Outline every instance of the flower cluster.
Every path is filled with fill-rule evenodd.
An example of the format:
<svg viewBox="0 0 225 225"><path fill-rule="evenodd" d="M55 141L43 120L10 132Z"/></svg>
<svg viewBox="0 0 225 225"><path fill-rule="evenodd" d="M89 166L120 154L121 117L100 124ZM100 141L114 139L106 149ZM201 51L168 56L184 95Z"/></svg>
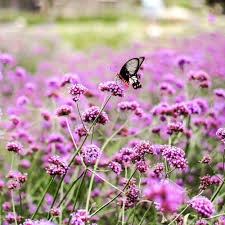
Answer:
<svg viewBox="0 0 225 225"><path fill-rule="evenodd" d="M87 88L80 84L76 84L72 85L69 89L69 95L70 93L73 97L73 101L77 102L80 98L80 95L84 94L87 90Z"/></svg>
<svg viewBox="0 0 225 225"><path fill-rule="evenodd" d="M93 106L89 108L84 112L82 114L82 120L85 122L94 122L96 119L96 123L102 124L105 125L109 120L107 114L103 111L101 112L99 107L95 106Z"/></svg>
<svg viewBox="0 0 225 225"><path fill-rule="evenodd" d="M68 105L63 105L59 107L56 109L56 115L59 116L64 116L69 115L72 111L72 107Z"/></svg>
<svg viewBox="0 0 225 225"><path fill-rule="evenodd" d="M211 178L208 174L200 178L200 182L199 189L203 190L208 189L206 188L212 184Z"/></svg>
<svg viewBox="0 0 225 225"><path fill-rule="evenodd" d="M100 83L99 86L99 90L104 92L105 91L112 93L112 95L122 97L124 96L124 90L122 86L115 81L106 81L108 82Z"/></svg>
<svg viewBox="0 0 225 225"><path fill-rule="evenodd" d="M18 153L22 151L23 147L22 144L16 141L12 141L14 142L8 142L6 145L6 150L11 151Z"/></svg>
<svg viewBox="0 0 225 225"><path fill-rule="evenodd" d="M62 175L66 174L67 170L69 169L68 165L65 160L63 160L60 156L54 155L55 156L51 156L48 160L49 164L46 168L47 173L51 175Z"/></svg>
<svg viewBox="0 0 225 225"><path fill-rule="evenodd" d="M91 218L87 211L83 209L81 209L79 210L78 211L71 214L71 220L70 224L73 225L85 225L86 222Z"/></svg>
<svg viewBox="0 0 225 225"><path fill-rule="evenodd" d="M210 217L215 211L214 205L213 204L209 199L204 196L196 196L192 198L189 202L190 206L197 211L200 216L205 217Z"/></svg>
<svg viewBox="0 0 225 225"><path fill-rule="evenodd" d="M26 219L25 222L24 221L22 225L57 225L55 223L44 219L38 220L36 220Z"/></svg>
<svg viewBox="0 0 225 225"><path fill-rule="evenodd" d="M191 80L195 80L199 82L199 86L203 88L205 88L206 86L206 88L210 86L210 83L209 76L206 72L202 71L190 71L188 77L189 75L189 79Z"/></svg>
<svg viewBox="0 0 225 225"><path fill-rule="evenodd" d="M94 164L96 161L100 156L101 151L96 145L92 144L91 145L87 145L82 148L81 153L81 154L83 158L85 163L90 164Z"/></svg>
<svg viewBox="0 0 225 225"><path fill-rule="evenodd" d="M185 200L185 193L183 189L176 184L170 181L171 180L166 180L159 182L152 180L148 182L152 185L146 186L143 190L143 194L147 199L152 200L155 202L157 208L162 211L165 212L169 213L171 212L175 212L178 208Z"/></svg>
<svg viewBox="0 0 225 225"><path fill-rule="evenodd" d="M225 142L225 128L219 128L216 133L216 135L220 141L221 140L224 144Z"/></svg>
<svg viewBox="0 0 225 225"><path fill-rule="evenodd" d="M174 146L164 145L162 148L162 155L164 156L171 166L173 166L177 168L183 169L187 167L187 160L185 158L185 152L180 148Z"/></svg>

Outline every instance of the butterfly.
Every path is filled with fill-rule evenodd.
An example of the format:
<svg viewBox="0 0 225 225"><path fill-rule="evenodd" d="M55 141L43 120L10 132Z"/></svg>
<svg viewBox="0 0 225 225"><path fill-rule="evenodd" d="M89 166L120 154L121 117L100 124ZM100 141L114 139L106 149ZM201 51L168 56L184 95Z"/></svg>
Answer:
<svg viewBox="0 0 225 225"><path fill-rule="evenodd" d="M145 59L145 57L141 57L137 58L132 58L127 61L122 67L118 76L128 88L130 83L131 83L134 89L137 89L142 87L141 83L139 81L140 77L137 73L142 64Z"/></svg>

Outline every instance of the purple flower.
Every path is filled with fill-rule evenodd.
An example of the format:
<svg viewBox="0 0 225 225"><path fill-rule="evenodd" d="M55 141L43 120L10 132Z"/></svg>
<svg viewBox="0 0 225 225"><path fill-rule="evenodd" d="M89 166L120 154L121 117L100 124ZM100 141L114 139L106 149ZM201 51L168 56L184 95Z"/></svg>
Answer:
<svg viewBox="0 0 225 225"><path fill-rule="evenodd" d="M55 155L53 156L51 156L48 160L49 164L46 168L47 173L51 175L65 175L67 171L69 168L67 162L59 156Z"/></svg>
<svg viewBox="0 0 225 225"><path fill-rule="evenodd" d="M0 62L4 64L12 64L14 61L14 59L12 55L5 53L0 53Z"/></svg>
<svg viewBox="0 0 225 225"><path fill-rule="evenodd" d="M216 133L216 135L220 141L221 140L224 144L225 142L225 128L219 128Z"/></svg>
<svg viewBox="0 0 225 225"><path fill-rule="evenodd" d="M25 222L24 221L22 225L57 225L55 223L44 219L38 220L36 220L26 219Z"/></svg>
<svg viewBox="0 0 225 225"><path fill-rule="evenodd" d="M80 98L80 95L84 94L87 90L87 88L80 84L75 84L69 87L69 95L70 93L73 97L73 101L77 102Z"/></svg>
<svg viewBox="0 0 225 225"><path fill-rule="evenodd" d="M144 160L145 153L146 154L155 154L154 147L152 143L145 141L140 141L140 143L136 144L136 145L133 149L133 154L132 159L133 161L137 161Z"/></svg>
<svg viewBox="0 0 225 225"><path fill-rule="evenodd" d="M15 218L17 222L20 222L21 220L21 216L16 213L12 212L8 212L5 217L5 219L9 224L10 222L10 224L15 222Z"/></svg>
<svg viewBox="0 0 225 225"><path fill-rule="evenodd" d="M204 155L200 162L200 163L207 164L211 163L212 160L209 154L205 154L207 155Z"/></svg>
<svg viewBox="0 0 225 225"><path fill-rule="evenodd" d="M207 217L207 218L211 216L215 211L214 205L213 204L209 199L204 196L196 196L192 198L189 202L190 206L195 210L197 211L199 215L203 217Z"/></svg>
<svg viewBox="0 0 225 225"><path fill-rule="evenodd" d="M180 148L173 146L165 145L163 146L162 147L162 154L164 158L168 161L170 165L175 167L178 168L183 169L187 167L187 160L185 158L185 152Z"/></svg>
<svg viewBox="0 0 225 225"><path fill-rule="evenodd" d="M208 189L206 188L212 184L211 178L208 174L200 178L200 182L199 189L203 190Z"/></svg>
<svg viewBox="0 0 225 225"><path fill-rule="evenodd" d="M9 180L6 184L7 188L11 190L14 190L19 188L20 187L20 183L18 181L14 180Z"/></svg>
<svg viewBox="0 0 225 225"><path fill-rule="evenodd" d="M87 145L82 148L81 153L85 163L92 164L94 164L96 161L100 156L101 151L96 145L92 144L91 145Z"/></svg>
<svg viewBox="0 0 225 225"><path fill-rule="evenodd" d="M87 134L87 130L84 128L82 124L81 124L77 125L77 126L74 131L75 134L80 138L86 135Z"/></svg>
<svg viewBox="0 0 225 225"><path fill-rule="evenodd" d="M50 210L50 214L53 216L58 216L60 213L60 209L58 208L51 208Z"/></svg>
<svg viewBox="0 0 225 225"><path fill-rule="evenodd" d="M100 91L104 91L102 92L106 91L112 93L112 95L122 97L124 96L124 90L122 86L115 81L106 81L108 82L100 83L99 86Z"/></svg>
<svg viewBox="0 0 225 225"><path fill-rule="evenodd" d="M122 169L121 166L121 164L117 162L113 161L109 163L109 168L111 168L113 172L117 174L118 175L119 175Z"/></svg>
<svg viewBox="0 0 225 225"><path fill-rule="evenodd" d="M225 98L225 89L219 88L221 89L214 89L213 93L217 96L223 98Z"/></svg>
<svg viewBox="0 0 225 225"><path fill-rule="evenodd" d="M85 122L92 122L97 118L96 122L100 124L101 124L105 125L109 120L107 115L103 110L100 114L100 108L96 106L93 106L89 108L84 112L82 114L82 120Z"/></svg>
<svg viewBox="0 0 225 225"><path fill-rule="evenodd" d="M117 107L117 110L120 111L126 111L124 110L135 111L139 106L139 104L135 101L129 101L131 102L127 101L123 101L125 102L120 102Z"/></svg>
<svg viewBox="0 0 225 225"><path fill-rule="evenodd" d="M61 86L65 86L67 84L77 84L79 80L79 78L77 74L71 73L68 73L64 74L64 75L61 81Z"/></svg>
<svg viewBox="0 0 225 225"><path fill-rule="evenodd" d="M164 180L160 182L154 181L156 180L151 180L148 186L144 187L143 194L147 199L152 200L155 202L156 206L158 209L167 213L175 212L184 201L185 199L185 193L183 189L181 187L174 183L169 180Z"/></svg>
<svg viewBox="0 0 225 225"><path fill-rule="evenodd" d="M59 116L64 116L69 115L72 111L72 107L68 105L63 105L59 107L56 109L56 115Z"/></svg>
<svg viewBox="0 0 225 225"><path fill-rule="evenodd" d="M196 221L195 225L207 225L207 222L204 220L200 220Z"/></svg>
<svg viewBox="0 0 225 225"><path fill-rule="evenodd" d="M6 150L11 151L18 153L21 151L22 151L23 147L22 144L16 141L12 141L14 142L8 142L6 146Z"/></svg>
<svg viewBox="0 0 225 225"><path fill-rule="evenodd" d="M85 225L88 220L90 219L90 216L88 212L85 211L87 210L81 209L82 210L78 210L75 214L75 212L71 214L71 218L72 216L70 224L73 225Z"/></svg>
<svg viewBox="0 0 225 225"><path fill-rule="evenodd" d="M173 132L178 133L178 132L182 132L184 131L184 127L182 123L180 122L170 122L169 124L168 122L167 128L167 132L170 136L171 134L172 136Z"/></svg>

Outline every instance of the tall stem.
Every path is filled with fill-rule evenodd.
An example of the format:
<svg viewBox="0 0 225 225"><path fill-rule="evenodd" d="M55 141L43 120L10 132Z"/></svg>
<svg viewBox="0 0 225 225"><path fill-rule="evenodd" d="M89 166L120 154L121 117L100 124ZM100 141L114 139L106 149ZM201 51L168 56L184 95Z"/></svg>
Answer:
<svg viewBox="0 0 225 225"><path fill-rule="evenodd" d="M17 216L15 208L14 198L13 189L11 192L12 203L13 211L14 215L15 225L17 225L17 217L16 214Z"/></svg>

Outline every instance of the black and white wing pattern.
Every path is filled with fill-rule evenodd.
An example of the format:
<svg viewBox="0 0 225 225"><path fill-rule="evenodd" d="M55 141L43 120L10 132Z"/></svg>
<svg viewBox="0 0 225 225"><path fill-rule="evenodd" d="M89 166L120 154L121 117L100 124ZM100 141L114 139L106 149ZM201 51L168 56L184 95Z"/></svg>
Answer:
<svg viewBox="0 0 225 225"><path fill-rule="evenodd" d="M145 58L146 57L142 57L138 58L134 58L130 59L125 63L121 69L119 75L118 73L119 78L123 81L126 86L128 87L130 83L131 83L134 89L137 89L142 87L139 81L140 77L137 74L137 73Z"/></svg>

